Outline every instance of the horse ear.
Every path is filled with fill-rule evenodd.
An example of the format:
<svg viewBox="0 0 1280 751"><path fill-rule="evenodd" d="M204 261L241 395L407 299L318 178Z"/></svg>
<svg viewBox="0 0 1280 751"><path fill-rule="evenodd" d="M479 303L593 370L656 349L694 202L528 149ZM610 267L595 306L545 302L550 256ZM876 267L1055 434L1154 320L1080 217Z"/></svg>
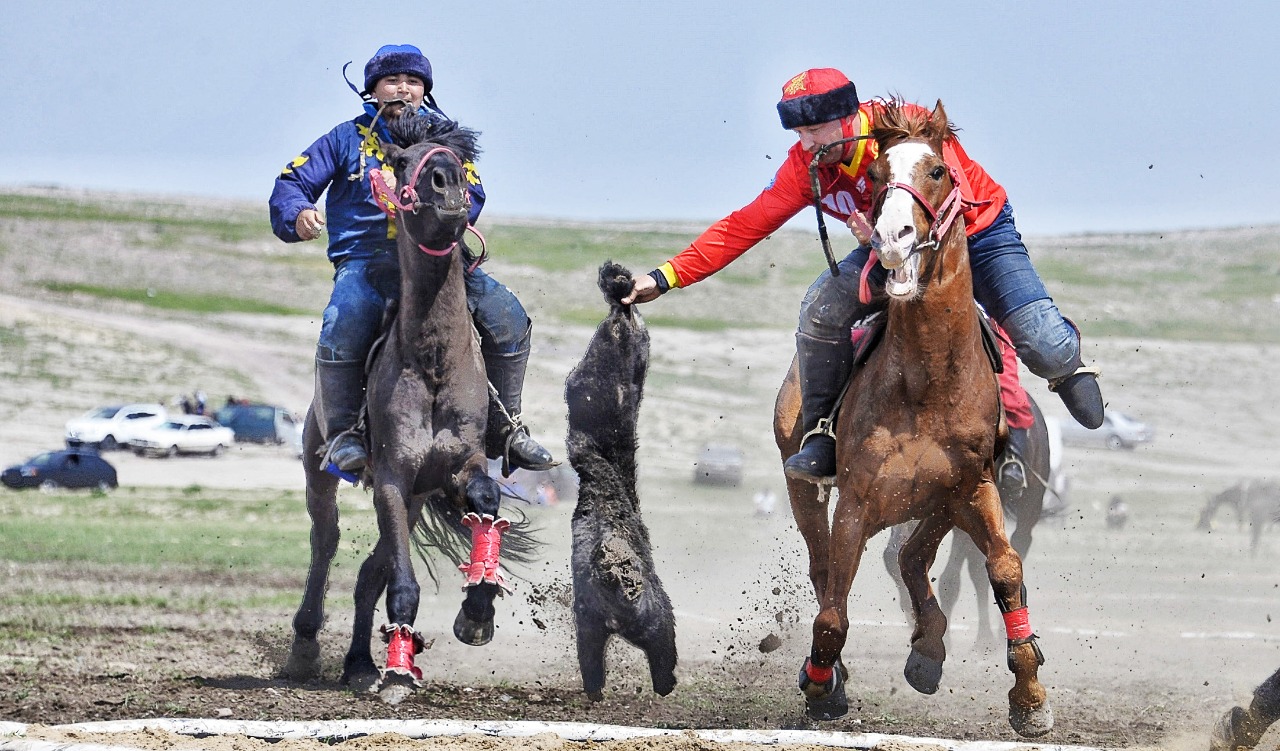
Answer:
<svg viewBox="0 0 1280 751"><path fill-rule="evenodd" d="M949 121L942 102L938 99L930 119L930 138L940 144L950 133L950 128Z"/></svg>

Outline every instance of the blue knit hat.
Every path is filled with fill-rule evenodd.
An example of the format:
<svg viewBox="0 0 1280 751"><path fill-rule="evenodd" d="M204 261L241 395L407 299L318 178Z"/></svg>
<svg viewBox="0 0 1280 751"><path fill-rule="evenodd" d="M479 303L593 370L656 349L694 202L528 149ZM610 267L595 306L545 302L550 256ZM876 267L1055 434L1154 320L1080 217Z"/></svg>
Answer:
<svg viewBox="0 0 1280 751"><path fill-rule="evenodd" d="M415 45L383 45L366 64L364 70L364 90L361 95L369 94L381 78L398 74L409 74L422 79L425 85L425 92L430 92L433 85L431 63Z"/></svg>

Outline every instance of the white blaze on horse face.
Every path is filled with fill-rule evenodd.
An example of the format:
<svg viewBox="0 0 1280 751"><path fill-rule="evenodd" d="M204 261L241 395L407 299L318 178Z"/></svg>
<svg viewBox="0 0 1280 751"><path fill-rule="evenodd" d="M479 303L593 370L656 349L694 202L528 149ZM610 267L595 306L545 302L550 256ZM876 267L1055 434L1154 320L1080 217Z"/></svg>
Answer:
<svg viewBox="0 0 1280 751"><path fill-rule="evenodd" d="M873 233L872 242L883 266L890 272L886 284L886 292L894 298L909 299L918 292L918 273L920 258L915 249L920 238L916 229L914 211L916 200L910 192L890 187L886 192ZM884 153L889 166L888 182L911 183L913 172L920 161L932 152L928 145L916 142L907 142L892 147Z"/></svg>

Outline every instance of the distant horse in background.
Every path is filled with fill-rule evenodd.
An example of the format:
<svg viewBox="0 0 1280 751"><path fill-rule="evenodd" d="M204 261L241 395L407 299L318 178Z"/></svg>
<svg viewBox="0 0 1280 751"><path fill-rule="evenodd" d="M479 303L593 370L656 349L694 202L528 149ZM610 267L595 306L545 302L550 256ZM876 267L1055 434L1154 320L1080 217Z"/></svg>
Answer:
<svg viewBox="0 0 1280 751"><path fill-rule="evenodd" d="M868 172L876 192L872 243L888 273L886 323L881 342L852 374L836 424L838 499L833 513L827 491L803 480L787 479L793 515L808 549L810 579L818 602L811 651L800 670L799 684L812 719L833 719L847 714L846 671L841 655L849 630L848 597L868 540L883 529L912 520L921 521L904 545L898 561L911 599L915 625L904 675L917 692L936 693L942 674L946 621L927 576L941 541L955 526L965 531L983 552L1008 633L1007 663L1016 678L1009 695L1009 721L1015 732L1031 738L1052 730L1053 714L1037 673L1043 659L1027 616L1020 558L1005 536L1000 497L994 482L996 453L1008 435L1001 421L997 379L985 348L968 257L958 176L942 161L942 143L954 135L940 101L933 113L917 106L889 103L873 133L880 153ZM775 438L784 459L796 453L801 442L799 377L794 362L779 392L774 415Z"/></svg>
<svg viewBox="0 0 1280 751"><path fill-rule="evenodd" d="M1214 517L1223 505L1233 508L1237 524L1242 530L1247 523L1250 529L1250 555L1257 555L1264 529L1280 523L1280 482L1270 480L1252 479L1239 482L1220 492L1211 496L1200 514L1196 528L1211 532Z"/></svg>
<svg viewBox="0 0 1280 751"><path fill-rule="evenodd" d="M1028 432L1023 462L1027 470L1025 487L1006 481L997 484L1005 517L1014 521L1014 530L1010 537L1010 542L1024 563L1031 547L1033 530L1044 514L1046 486L1051 473L1051 446L1045 418L1035 401L1028 394L1034 421ZM979 618L974 647L981 647L999 636L992 628L990 613L990 585L982 554L967 535L952 533L949 555L943 570L937 579L937 590L943 612L950 620L960 594L962 569L967 571L973 586ZM915 525L911 523L893 527L883 555L886 567L899 588L900 596L899 602L909 621L911 616L908 594L897 565L899 551ZM1003 454L996 464L1001 465L1004 460Z"/></svg>
<svg viewBox="0 0 1280 751"><path fill-rule="evenodd" d="M401 286L399 308L369 371L367 405L370 463L364 479L372 485L379 530L378 542L358 573L352 638L341 681L358 691L377 689L384 700L395 704L417 686L423 674L413 660L428 644L415 627L420 592L411 557L414 546L435 580L428 555L438 553L463 569L466 594L452 631L464 644L485 645L494 635L494 601L505 585L498 557L526 561L533 545L526 529L499 516L499 484L487 474L484 441L490 394L466 300L461 238L467 227L469 200L464 164L476 156L476 132L454 125L434 126L425 118L409 117L388 123L396 144L384 144L385 162L394 167L400 189L394 195L370 173L374 193L394 205ZM320 676L318 633L322 625L329 569L338 545L337 477L325 471L315 459L323 445L314 403L304 429L308 510L312 521L312 557L303 599L294 619L294 642L283 674L296 681ZM385 670L375 665L370 648L375 605L385 589L387 624L380 629L387 648ZM502 551L504 532L510 544Z"/></svg>

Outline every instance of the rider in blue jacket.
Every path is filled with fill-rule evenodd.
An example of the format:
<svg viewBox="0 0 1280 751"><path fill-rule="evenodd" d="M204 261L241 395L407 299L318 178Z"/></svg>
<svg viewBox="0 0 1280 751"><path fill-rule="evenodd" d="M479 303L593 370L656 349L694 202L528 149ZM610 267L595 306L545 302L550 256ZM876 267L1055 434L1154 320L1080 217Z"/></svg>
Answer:
<svg viewBox="0 0 1280 751"><path fill-rule="evenodd" d="M326 227L329 235L328 256L335 268L334 289L325 309L317 348L314 408L330 460L343 472L357 473L367 464L367 454L362 438L353 431L363 400L366 358L379 333L385 304L400 294L395 222L388 219L373 198L368 178L369 171L382 168L382 143L390 141L384 122L407 113L448 120L430 93L433 82L430 61L413 45L389 45L381 47L364 67L364 113L335 127L287 164L276 179L269 205L273 231L285 243L316 239ZM476 266L466 273L467 302L480 336L485 369L499 399L491 400L486 450L490 458L506 458L509 468L548 469L555 464L549 452L531 437L519 418L524 380L531 344L531 321L515 294ZM472 201L468 222L475 224L486 196L473 164L467 164ZM317 200L327 190L324 216L317 209Z"/></svg>

